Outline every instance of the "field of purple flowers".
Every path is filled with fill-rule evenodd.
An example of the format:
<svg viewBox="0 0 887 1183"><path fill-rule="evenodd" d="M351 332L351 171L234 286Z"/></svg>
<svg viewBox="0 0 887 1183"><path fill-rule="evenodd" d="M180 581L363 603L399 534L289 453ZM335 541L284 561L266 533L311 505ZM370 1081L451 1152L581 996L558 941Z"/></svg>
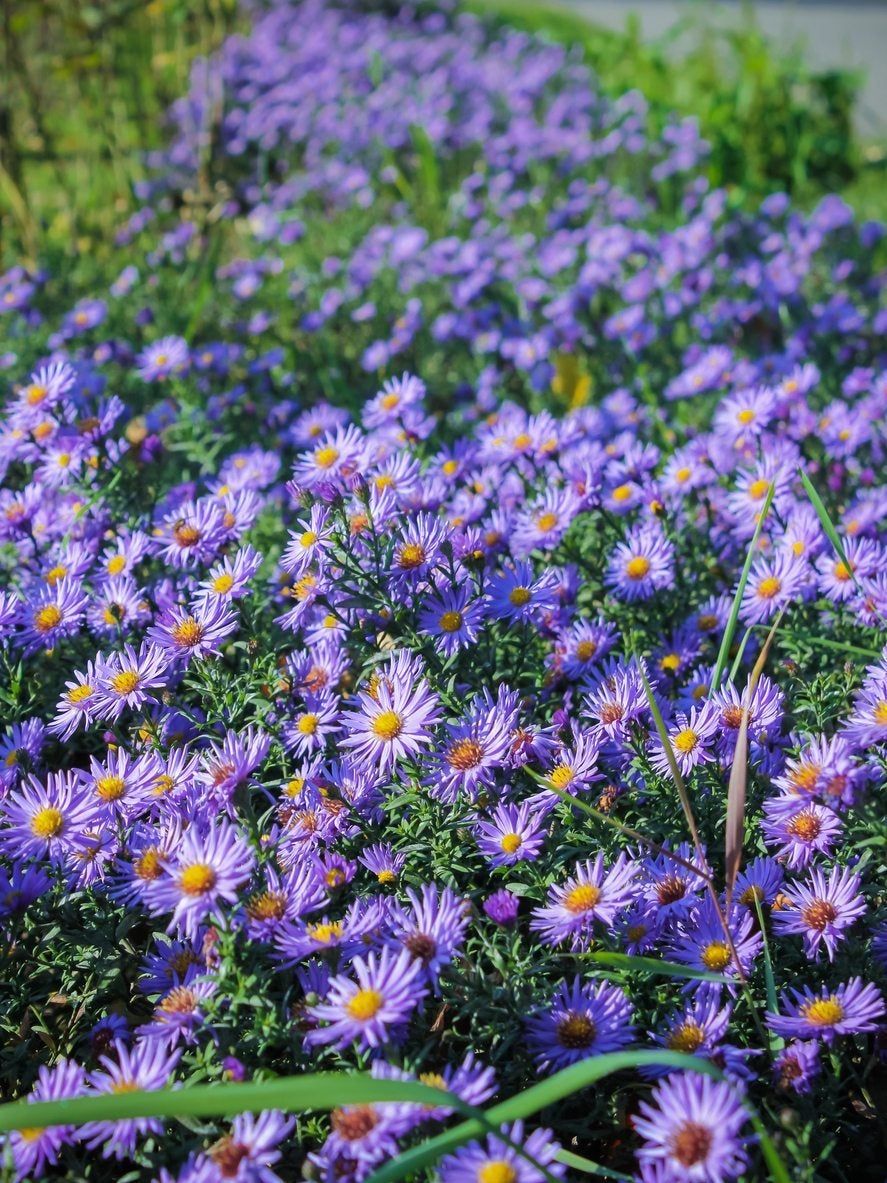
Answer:
<svg viewBox="0 0 887 1183"><path fill-rule="evenodd" d="M831 196L804 214L778 193L751 210L707 183L706 145L686 119L651 137L642 94L607 101L570 51L457 11L387 13L277 0L193 71L190 91L173 108L171 136L106 262L10 269L0 277L4 403L0 427L0 1072L0 1179L120 1183L390 1183L541 1183L587 1176L647 1183L883 1183L887 1135L887 810L885 230Z"/></svg>

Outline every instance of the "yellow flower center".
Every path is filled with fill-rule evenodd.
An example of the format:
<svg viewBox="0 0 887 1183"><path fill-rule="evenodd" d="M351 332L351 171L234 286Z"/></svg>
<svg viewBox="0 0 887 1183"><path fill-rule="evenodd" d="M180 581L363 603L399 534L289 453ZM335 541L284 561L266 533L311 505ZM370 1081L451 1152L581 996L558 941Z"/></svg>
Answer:
<svg viewBox="0 0 887 1183"><path fill-rule="evenodd" d="M679 669L681 662L680 656L675 653L670 653L663 656L659 663L661 670L674 673Z"/></svg>
<svg viewBox="0 0 887 1183"><path fill-rule="evenodd" d="M62 812L54 807L47 806L40 809L32 817L30 823L30 829L35 836L41 839L46 839L57 837L62 831L64 824L64 820Z"/></svg>
<svg viewBox="0 0 887 1183"><path fill-rule="evenodd" d="M361 989L346 1003L346 1010L351 1017L358 1021L367 1021L375 1017L384 1003L384 997L379 991L372 989Z"/></svg>
<svg viewBox="0 0 887 1183"><path fill-rule="evenodd" d="M768 600L773 598L781 589L781 582L776 576L768 576L760 581L757 588L758 595L762 598Z"/></svg>
<svg viewBox="0 0 887 1183"><path fill-rule="evenodd" d="M447 611L440 617L439 624L441 630L447 633L453 633L458 631L462 626L464 617L460 611Z"/></svg>
<svg viewBox="0 0 887 1183"><path fill-rule="evenodd" d="M48 390L45 386L36 383L29 385L26 389L26 400L29 406L38 406L48 395Z"/></svg>
<svg viewBox="0 0 887 1183"><path fill-rule="evenodd" d="M95 782L96 793L102 800L109 801L118 800L124 795L126 786L124 779L118 776L111 775L98 778Z"/></svg>
<svg viewBox="0 0 887 1183"><path fill-rule="evenodd" d="M691 1021L687 1021L673 1031L669 1036L667 1042L667 1047L671 1050L692 1054L704 1043L704 1032L697 1024Z"/></svg>
<svg viewBox="0 0 887 1183"><path fill-rule="evenodd" d="M477 1170L477 1177L478 1183L516 1183L518 1176L514 1167L509 1163L503 1160L494 1160L485 1163Z"/></svg>
<svg viewBox="0 0 887 1183"><path fill-rule="evenodd" d="M582 662L586 662L592 659L595 655L598 647L596 642L591 640L585 640L578 643L576 647L576 658Z"/></svg>
<svg viewBox="0 0 887 1183"><path fill-rule="evenodd" d="M93 687L87 684L82 684L67 691L65 696L68 702L74 705L80 704L92 696L94 692Z"/></svg>
<svg viewBox="0 0 887 1183"><path fill-rule="evenodd" d="M625 572L628 577L633 580L638 581L646 577L650 570L650 562L645 556L634 556L625 564Z"/></svg>
<svg viewBox="0 0 887 1183"><path fill-rule="evenodd" d="M630 498L632 491L630 484L623 484L613 489L612 496L613 500L620 503Z"/></svg>
<svg viewBox="0 0 887 1183"><path fill-rule="evenodd" d="M204 863L197 863L184 868L179 878L179 886L185 894L193 896L203 895L212 890L217 880L216 872L212 867Z"/></svg>
<svg viewBox="0 0 887 1183"><path fill-rule="evenodd" d="M512 605L516 607L521 607L527 604L531 598L531 592L529 588L522 586L517 586L509 594L509 600Z"/></svg>
<svg viewBox="0 0 887 1183"><path fill-rule="evenodd" d="M377 873L377 881L381 884L386 884L396 881L396 874L391 869L383 869Z"/></svg>
<svg viewBox="0 0 887 1183"><path fill-rule="evenodd" d="M371 726L372 731L380 738L386 741L394 740L401 732L403 727L403 719L398 713L392 710L387 710L382 712L373 719Z"/></svg>
<svg viewBox="0 0 887 1183"><path fill-rule="evenodd" d="M139 685L139 676L135 671L127 670L119 673L112 677L110 681L111 688L117 693L121 695L126 695L131 693L136 690Z"/></svg>
<svg viewBox="0 0 887 1183"><path fill-rule="evenodd" d="M569 764L561 763L556 766L549 774L549 780L557 789L565 789L572 781L574 774L573 768Z"/></svg>
<svg viewBox="0 0 887 1183"><path fill-rule="evenodd" d="M500 843L502 850L509 854L515 853L522 845L522 837L516 833L509 833L502 836Z"/></svg>
<svg viewBox="0 0 887 1183"><path fill-rule="evenodd" d="M695 731L690 728L684 728L674 737L673 744L676 750L684 754L688 754L694 750L699 742L699 737Z"/></svg>
<svg viewBox="0 0 887 1183"><path fill-rule="evenodd" d="M317 729L319 720L317 715L313 714L305 714L299 718L297 725L298 731L305 735L314 735Z"/></svg>
<svg viewBox="0 0 887 1183"><path fill-rule="evenodd" d="M592 884L580 884L570 890L564 898L564 905L568 911L574 914L580 914L591 910L601 898L601 889Z"/></svg>
<svg viewBox="0 0 887 1183"><path fill-rule="evenodd" d="M549 512L540 515L537 519L536 524L541 533L547 533L558 525L558 517L556 513Z"/></svg>
<svg viewBox="0 0 887 1183"><path fill-rule="evenodd" d="M421 544L415 543L410 543L403 546L398 555L397 562L400 567L407 570L412 570L422 565L426 560L426 553L425 549Z"/></svg>
<svg viewBox="0 0 887 1183"><path fill-rule="evenodd" d="M203 628L192 616L188 616L171 630L172 639L179 645L183 647L193 647L199 643L203 635Z"/></svg>
<svg viewBox="0 0 887 1183"><path fill-rule="evenodd" d="M341 922L321 922L307 927L308 935L317 942L323 944L328 944L333 940L338 938L342 935L343 927Z"/></svg>
<svg viewBox="0 0 887 1183"><path fill-rule="evenodd" d="M62 620L62 613L58 606L54 604L49 604L39 610L34 617L34 624L37 630L41 633L47 633L57 626Z"/></svg>
<svg viewBox="0 0 887 1183"><path fill-rule="evenodd" d="M724 942L714 941L707 945L701 953L701 959L706 968L715 972L720 972L730 964L731 954L728 946Z"/></svg>
<svg viewBox="0 0 887 1183"><path fill-rule="evenodd" d="M107 562L106 569L110 575L115 576L119 574L124 570L126 563L125 555L115 555Z"/></svg>
<svg viewBox="0 0 887 1183"><path fill-rule="evenodd" d="M319 449L315 452L314 457L315 464L322 469L329 469L338 459L340 454L338 449L332 446L328 446Z"/></svg>
<svg viewBox="0 0 887 1183"><path fill-rule="evenodd" d="M234 580L232 575L228 573L223 573L214 579L212 585L212 590L218 594L223 595L229 592L233 586Z"/></svg>
<svg viewBox="0 0 887 1183"><path fill-rule="evenodd" d="M675 474L675 478L678 483L684 483L689 480L692 474L692 470L688 467L681 467Z"/></svg>
<svg viewBox="0 0 887 1183"><path fill-rule="evenodd" d="M829 1026L837 1024L844 1018L844 1009L836 996L832 995L827 998L814 1000L805 1004L800 1008L800 1012L807 1021L816 1026Z"/></svg>
<svg viewBox="0 0 887 1183"><path fill-rule="evenodd" d="M761 500L766 496L770 488L770 482L765 479L758 479L750 485L748 491L751 498L755 500Z"/></svg>
<svg viewBox="0 0 887 1183"><path fill-rule="evenodd" d="M737 415L738 422L744 425L747 425L754 421L755 417L755 412L750 409L742 409Z"/></svg>
<svg viewBox="0 0 887 1183"><path fill-rule="evenodd" d="M57 565L49 570L45 576L46 582L51 586L55 586L59 580L64 578L67 573L67 568L61 565Z"/></svg>
<svg viewBox="0 0 887 1183"><path fill-rule="evenodd" d="M875 707L873 713L874 721L881 726L887 726L887 700L881 700Z"/></svg>
<svg viewBox="0 0 887 1183"><path fill-rule="evenodd" d="M143 880L150 881L159 878L163 872L160 861L161 851L155 847L147 848L133 866L137 877Z"/></svg>

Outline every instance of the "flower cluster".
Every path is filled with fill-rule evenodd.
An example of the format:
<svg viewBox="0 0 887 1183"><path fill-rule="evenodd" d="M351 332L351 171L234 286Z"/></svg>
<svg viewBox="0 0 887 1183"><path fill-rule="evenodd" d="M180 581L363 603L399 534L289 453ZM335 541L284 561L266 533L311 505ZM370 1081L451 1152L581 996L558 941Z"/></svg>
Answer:
<svg viewBox="0 0 887 1183"><path fill-rule="evenodd" d="M884 277L875 268L883 227L858 223L837 197L804 215L779 194L742 213L704 181L704 146L689 123L650 136L640 95L605 102L588 71L562 49L457 12L376 14L347 6L278 1L194 72L191 91L172 109L176 135L138 191L142 206L119 233L120 273L97 295L17 267L0 277L0 308L11 326L8 393L0 426L0 927L12 967L0 994L10 1049L4 1088L34 1101L273 1074L361 1067L380 1079L419 1080L476 1107L599 1054L646 1050L650 1063L547 1111L545 1128L509 1123L440 1160L442 1183L533 1183L568 1172L569 1148L645 1183L728 1180L763 1170L748 1105L774 1125L792 1105L797 1163L856 1154L884 1026L887 928L880 882L887 725ZM298 1124L277 1111L239 1117L212 1135L149 1118L21 1130L4 1141L17 1176L200 1183L312 1177L355 1183L454 1115L442 1102L346 1105ZM722 840L729 781L737 763L746 781L743 860L729 884ZM181 270L193 267L215 299L180 308ZM188 204L207 168L221 197L209 218ZM663 1052L695 1056L706 1076L657 1062Z"/></svg>

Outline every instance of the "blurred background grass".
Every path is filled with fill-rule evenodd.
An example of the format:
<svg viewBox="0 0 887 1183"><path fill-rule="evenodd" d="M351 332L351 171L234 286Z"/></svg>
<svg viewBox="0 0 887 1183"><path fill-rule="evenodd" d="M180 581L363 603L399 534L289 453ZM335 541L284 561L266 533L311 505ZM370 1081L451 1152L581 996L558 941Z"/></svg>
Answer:
<svg viewBox="0 0 887 1183"><path fill-rule="evenodd" d="M5 263L61 253L101 255L110 249L113 232L133 205L132 186L144 174L143 153L164 142L164 110L186 90L192 59L213 51L228 34L248 23L236 0L106 0L92 4L69 0L2 0L4 73L0 97L0 255ZM699 15L680 22L666 38L646 42L630 16L622 33L591 25L575 14L534 0L467 0L464 7L579 47L607 93L614 96L636 87L648 98L654 130L662 125L670 112L696 116L712 150L708 168L712 184L729 186L740 200L783 189L804 205L829 192L840 192L866 217L887 218L883 146L859 144L853 131L853 114L861 79L850 71L810 69L800 52L776 52L757 28L750 7L739 29L715 30ZM397 7L388 0L375 0L379 7Z"/></svg>

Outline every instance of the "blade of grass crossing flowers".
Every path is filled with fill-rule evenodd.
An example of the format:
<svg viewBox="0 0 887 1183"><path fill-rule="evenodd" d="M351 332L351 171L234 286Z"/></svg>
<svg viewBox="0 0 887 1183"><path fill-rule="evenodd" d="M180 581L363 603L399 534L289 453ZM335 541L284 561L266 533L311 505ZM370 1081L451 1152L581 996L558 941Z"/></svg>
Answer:
<svg viewBox="0 0 887 1183"><path fill-rule="evenodd" d="M594 951L578 954L584 959L609 968L621 970L627 973L636 972L651 976L665 976L674 978L712 982L726 985L730 983L730 979L711 971L697 969L682 964L649 957L606 951Z"/></svg>
<svg viewBox="0 0 887 1183"><path fill-rule="evenodd" d="M775 482L771 482L763 506L759 515L743 566L731 609L722 639L712 679L711 692L715 692L719 687L729 656L738 621L741 604L759 539L775 493Z"/></svg>
<svg viewBox="0 0 887 1183"><path fill-rule="evenodd" d="M842 540L816 488L804 470L799 468L799 474L806 493L829 540L839 560L843 565L858 592L864 594L863 590L848 559Z"/></svg>
<svg viewBox="0 0 887 1183"><path fill-rule="evenodd" d="M743 698L744 705L741 714L741 720L729 778L725 830L725 861L727 913L729 914L734 887L741 863L744 840L745 810L747 795L748 768L747 764L749 715L755 693L774 637L783 615L781 610L771 627L751 674Z"/></svg>
<svg viewBox="0 0 887 1183"><path fill-rule="evenodd" d="M571 1151L562 1150L555 1156L558 1161L578 1172L606 1179L610 1179L632 1183L632 1177L625 1174L602 1166Z"/></svg>
<svg viewBox="0 0 887 1183"><path fill-rule="evenodd" d="M405 1101L439 1106L445 1098L445 1103L463 1109L460 1099L418 1082L381 1080L360 1073L310 1073L242 1084L224 1083L150 1091L88 1096L33 1103L18 1101L0 1105L0 1131L66 1124L80 1125L86 1122L124 1120L142 1117L222 1117L271 1109L290 1111L334 1109L342 1105L394 1101Z"/></svg>
<svg viewBox="0 0 887 1183"><path fill-rule="evenodd" d="M656 1065L699 1072L721 1079L721 1072L708 1061L680 1053L652 1049L603 1054L577 1063L530 1087L513 1097L485 1111L487 1121L496 1126L528 1117L551 1105L616 1072L648 1065ZM385 1163L370 1178L367 1183L393 1183L397 1180L412 1177L458 1147L484 1134L484 1125L472 1119L405 1151L395 1159Z"/></svg>
<svg viewBox="0 0 887 1183"><path fill-rule="evenodd" d="M763 944L763 951L765 982L768 1010L773 1014L778 1014L778 1000L768 937L761 902L756 893L753 897ZM785 1040L771 1032L768 1027L769 1046L772 1054L777 1052L784 1046Z"/></svg>

